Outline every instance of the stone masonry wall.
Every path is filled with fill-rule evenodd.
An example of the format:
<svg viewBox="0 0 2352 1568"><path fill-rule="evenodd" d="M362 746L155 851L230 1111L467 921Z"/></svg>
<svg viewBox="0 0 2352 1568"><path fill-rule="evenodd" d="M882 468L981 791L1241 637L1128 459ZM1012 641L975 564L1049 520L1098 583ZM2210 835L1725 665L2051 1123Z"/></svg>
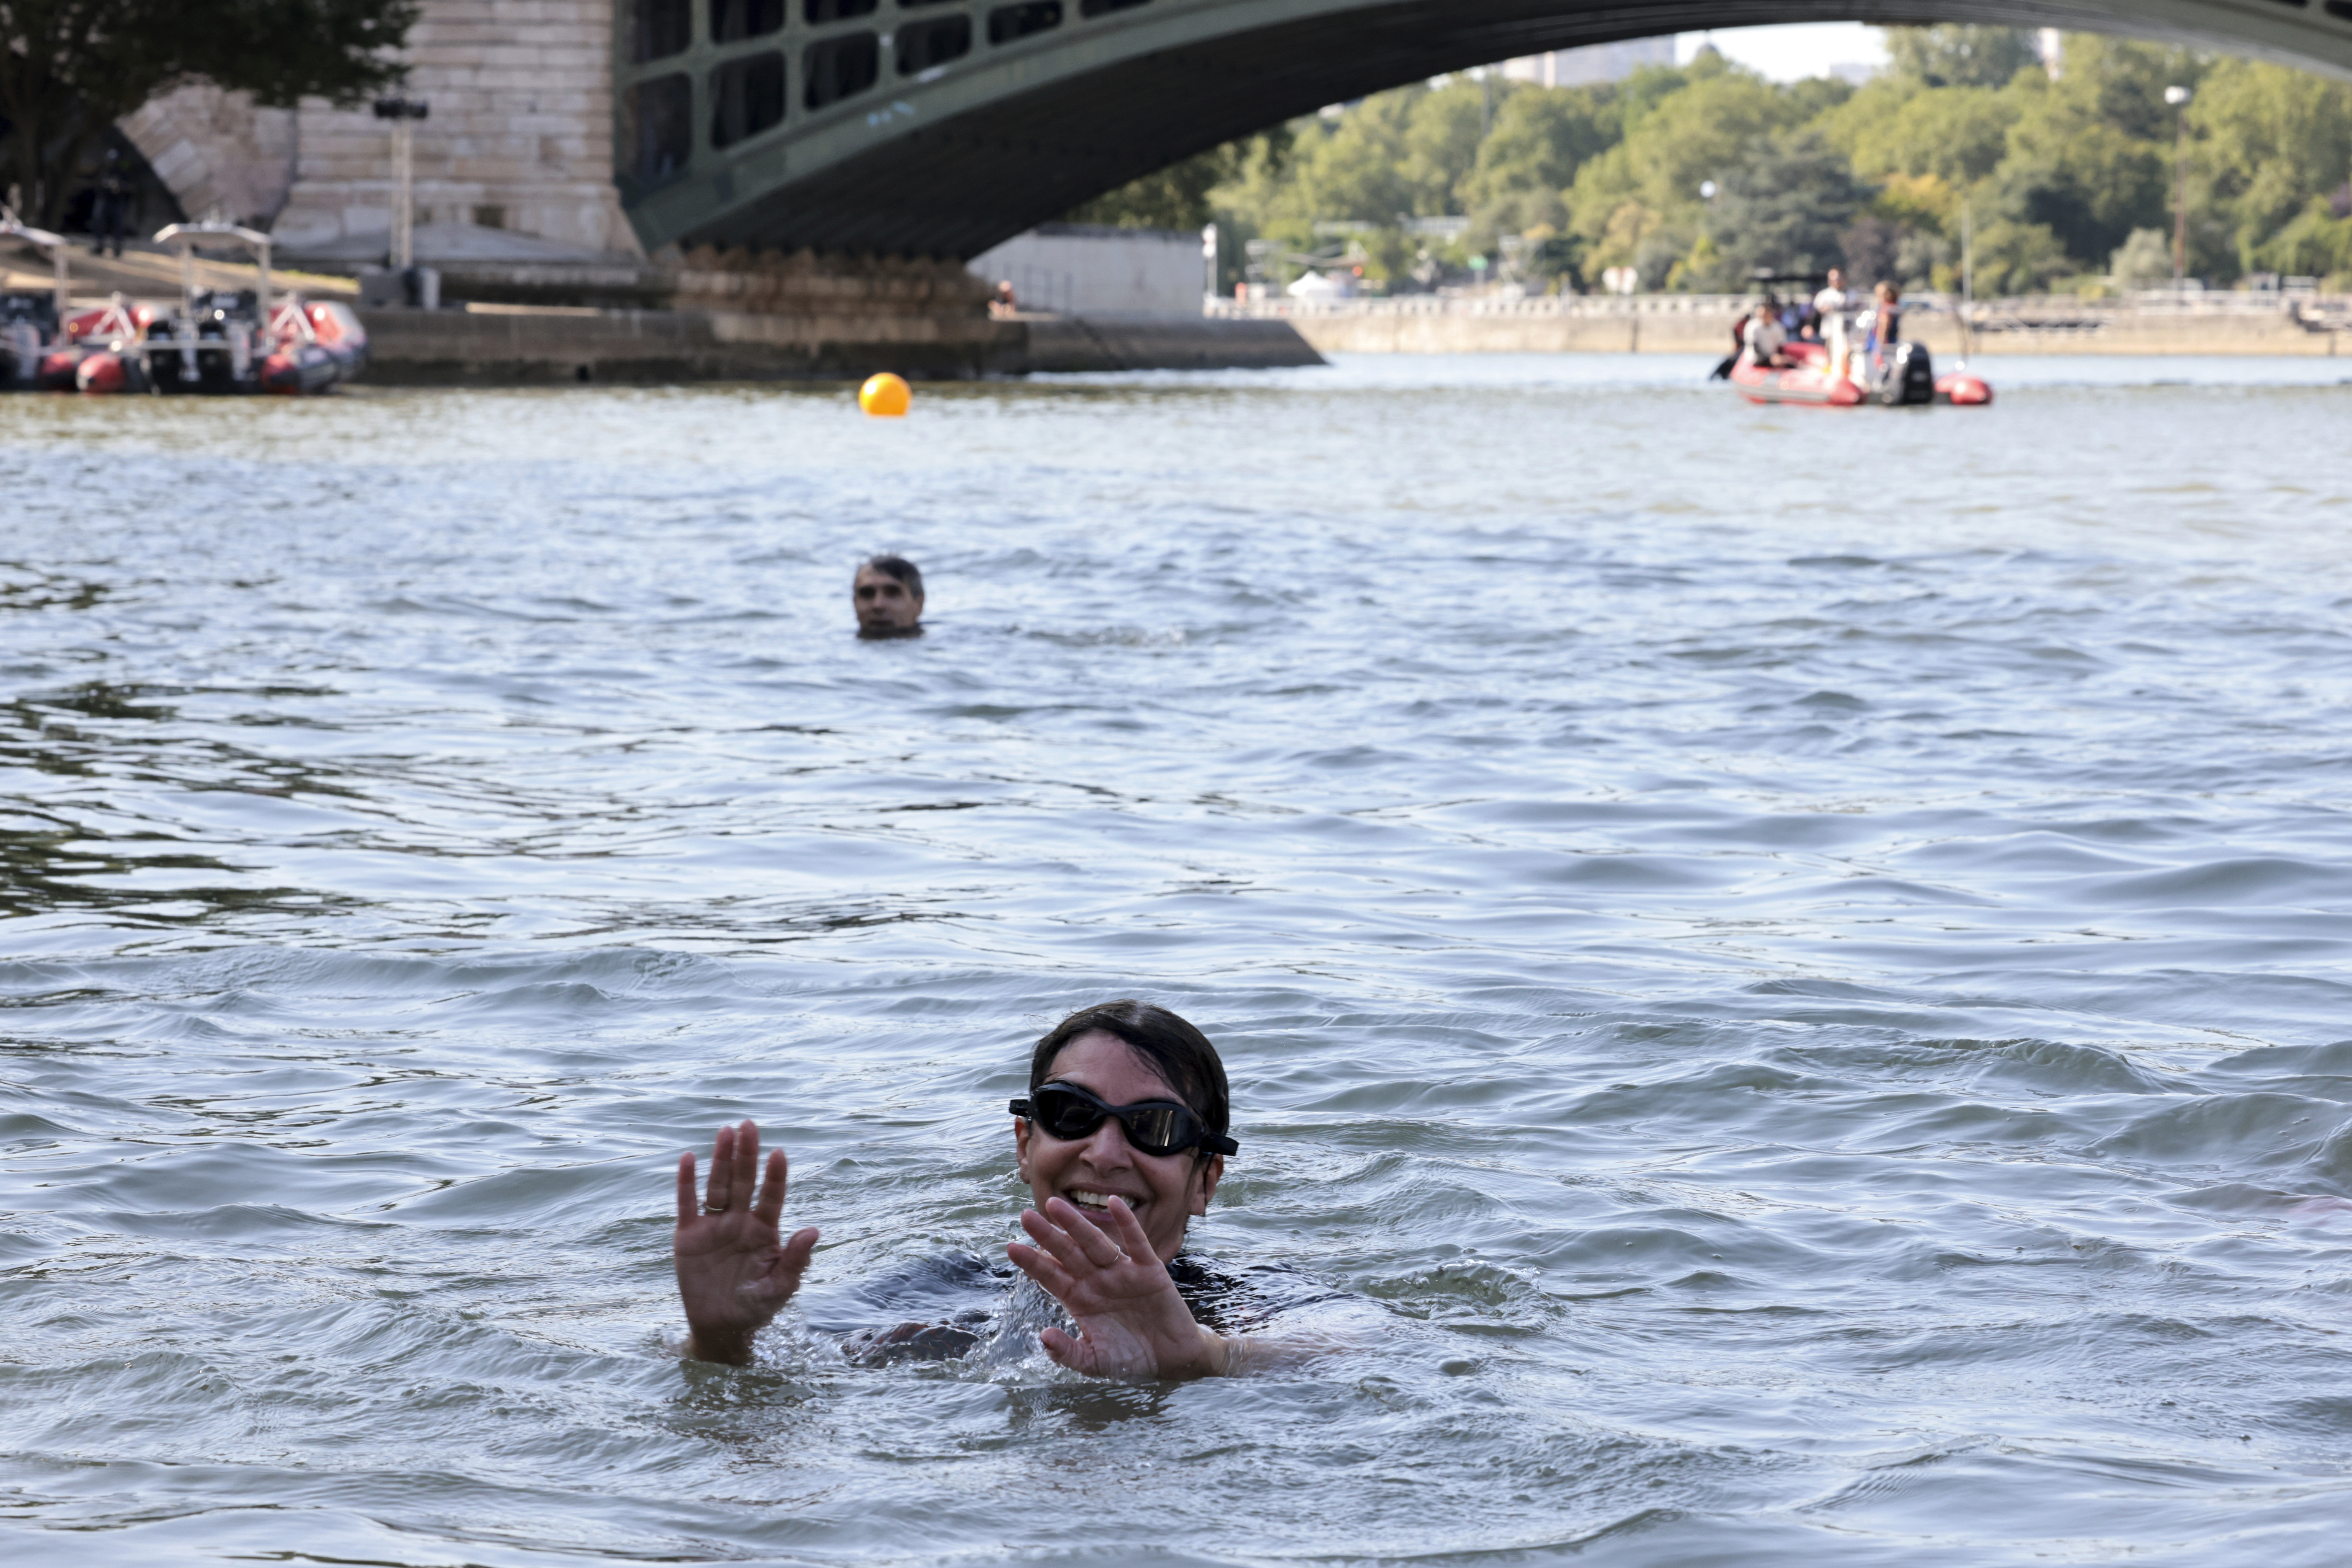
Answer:
<svg viewBox="0 0 2352 1568"><path fill-rule="evenodd" d="M414 142L417 225L468 225L553 241L584 258L643 255L613 186L612 0L425 0L405 51L413 68L404 93L429 101L431 117L417 126ZM393 187L390 127L364 107L346 111L310 100L296 114L296 175L275 231L289 252L348 250L363 239L379 245L390 230Z"/></svg>
<svg viewBox="0 0 2352 1568"><path fill-rule="evenodd" d="M793 253L699 247L687 252L670 274L674 304L677 309L768 317L878 321L892 319L985 321L991 287L955 261L877 258L821 258L808 250Z"/></svg>
<svg viewBox="0 0 2352 1568"><path fill-rule="evenodd" d="M208 85L196 85L159 96L122 121L121 127L191 217L202 218L215 211L230 220L267 227L285 206L296 174L296 110L258 109L247 93L227 93Z"/></svg>

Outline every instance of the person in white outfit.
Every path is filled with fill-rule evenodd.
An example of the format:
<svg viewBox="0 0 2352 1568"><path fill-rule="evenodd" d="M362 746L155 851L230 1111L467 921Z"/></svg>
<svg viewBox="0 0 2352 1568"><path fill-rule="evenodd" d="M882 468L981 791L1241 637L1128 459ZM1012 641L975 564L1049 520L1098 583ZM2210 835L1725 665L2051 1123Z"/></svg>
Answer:
<svg viewBox="0 0 2352 1568"><path fill-rule="evenodd" d="M1828 355L1830 373L1832 380L1846 376L1849 352L1847 310L1849 302L1842 269L1832 267L1828 271L1826 286L1814 296L1813 308L1819 321L1821 336Z"/></svg>

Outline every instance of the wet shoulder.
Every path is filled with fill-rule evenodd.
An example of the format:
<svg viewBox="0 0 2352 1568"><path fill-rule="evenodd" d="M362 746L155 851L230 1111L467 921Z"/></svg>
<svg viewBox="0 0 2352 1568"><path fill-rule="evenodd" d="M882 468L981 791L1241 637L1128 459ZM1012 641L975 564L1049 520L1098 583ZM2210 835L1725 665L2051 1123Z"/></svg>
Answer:
<svg viewBox="0 0 2352 1568"><path fill-rule="evenodd" d="M1262 1332L1277 1320L1318 1304L1358 1300L1354 1293L1334 1287L1290 1265L1277 1262L1234 1264L1186 1252L1169 1264L1170 1273L1196 1321L1218 1334Z"/></svg>
<svg viewBox="0 0 2352 1568"><path fill-rule="evenodd" d="M803 1289L801 1294L802 1313L810 1327L823 1333L849 1334L888 1329L909 1321L972 1327L984 1322L996 1312L1016 1273L1008 1262L992 1263L969 1253L943 1252L905 1261L858 1279Z"/></svg>

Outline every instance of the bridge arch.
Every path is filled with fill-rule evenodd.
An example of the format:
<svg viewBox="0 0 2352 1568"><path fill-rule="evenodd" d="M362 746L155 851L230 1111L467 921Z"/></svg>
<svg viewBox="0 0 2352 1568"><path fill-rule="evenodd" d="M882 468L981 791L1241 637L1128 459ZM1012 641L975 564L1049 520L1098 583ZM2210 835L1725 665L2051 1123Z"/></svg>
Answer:
<svg viewBox="0 0 2352 1568"><path fill-rule="evenodd" d="M2352 0L616 0L617 169L625 204L648 249L680 242L962 258L1168 163L1299 114L1436 74L1514 57L1672 32L1798 21L1961 22L2133 34L2279 59L2352 77Z"/></svg>

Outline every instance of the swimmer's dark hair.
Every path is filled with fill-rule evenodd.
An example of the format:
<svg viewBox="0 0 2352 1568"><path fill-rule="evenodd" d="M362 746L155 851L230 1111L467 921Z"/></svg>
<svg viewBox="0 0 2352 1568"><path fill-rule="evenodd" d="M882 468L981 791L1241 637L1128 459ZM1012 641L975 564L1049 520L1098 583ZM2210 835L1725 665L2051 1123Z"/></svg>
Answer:
<svg viewBox="0 0 2352 1568"><path fill-rule="evenodd" d="M914 598L920 599L926 595L919 568L901 556L885 553L872 556L861 564L861 569L870 567L891 577L906 587Z"/></svg>
<svg viewBox="0 0 2352 1568"><path fill-rule="evenodd" d="M1229 1131L1230 1095L1226 1074L1215 1047L1197 1027L1173 1012L1151 1004L1125 999L1094 1005L1067 1016L1036 1043L1030 1073L1030 1091L1033 1096L1049 1080L1054 1063L1064 1047L1082 1035L1099 1029L1118 1038L1158 1070L1178 1096L1220 1138ZM1206 1151L1197 1151L1198 1158L1207 1158Z"/></svg>

